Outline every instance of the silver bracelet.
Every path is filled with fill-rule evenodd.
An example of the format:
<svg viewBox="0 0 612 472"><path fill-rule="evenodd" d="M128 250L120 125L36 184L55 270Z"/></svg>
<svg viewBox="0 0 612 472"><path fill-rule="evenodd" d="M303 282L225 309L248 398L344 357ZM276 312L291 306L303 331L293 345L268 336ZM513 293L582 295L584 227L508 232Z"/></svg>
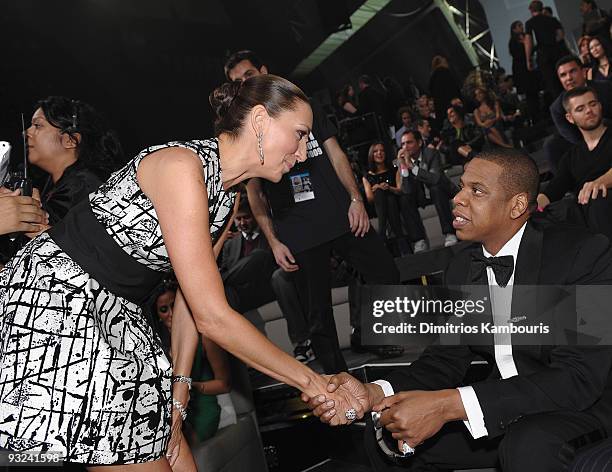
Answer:
<svg viewBox="0 0 612 472"><path fill-rule="evenodd" d="M184 376L182 375L172 376L172 381L173 383L177 382L182 383L187 383L188 385L189 390L191 390L192 384L192 378L190 377Z"/></svg>
<svg viewBox="0 0 612 472"><path fill-rule="evenodd" d="M182 403L175 399L172 399L172 404L180 414L183 421L186 419L187 415L187 411L185 407L184 407Z"/></svg>

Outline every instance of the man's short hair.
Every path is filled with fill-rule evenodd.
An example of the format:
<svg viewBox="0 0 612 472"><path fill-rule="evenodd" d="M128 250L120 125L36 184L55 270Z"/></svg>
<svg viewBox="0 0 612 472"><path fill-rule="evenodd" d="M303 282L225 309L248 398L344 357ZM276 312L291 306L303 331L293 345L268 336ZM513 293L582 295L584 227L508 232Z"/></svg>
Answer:
<svg viewBox="0 0 612 472"><path fill-rule="evenodd" d="M542 1L538 0L533 0L529 5L528 9L532 12L542 12L543 8L543 4Z"/></svg>
<svg viewBox="0 0 612 472"><path fill-rule="evenodd" d="M582 61L576 56L574 55L566 55L558 60L555 65L555 71L559 71L557 70L563 65L568 64L574 62L578 65L579 69L583 67Z"/></svg>
<svg viewBox="0 0 612 472"><path fill-rule="evenodd" d="M401 118L404 113L408 113L411 117L412 119L412 109L408 106L403 106L398 109L398 116Z"/></svg>
<svg viewBox="0 0 612 472"><path fill-rule="evenodd" d="M547 11L552 17L553 15L553 11L551 7L549 6L545 6L544 8L543 6L543 11Z"/></svg>
<svg viewBox="0 0 612 472"><path fill-rule="evenodd" d="M562 103L564 108L566 112L570 112L570 99L581 96L591 92L598 101L598 95L594 88L587 86L582 87L576 87L573 89L565 92L563 96Z"/></svg>
<svg viewBox="0 0 612 472"><path fill-rule="evenodd" d="M423 141L421 133L416 129L411 128L407 130L401 135L403 136L407 134L412 134L414 138L417 142L420 141L422 142Z"/></svg>
<svg viewBox="0 0 612 472"><path fill-rule="evenodd" d="M241 195L236 213L236 214L240 213L245 214L252 215L252 212L246 193Z"/></svg>
<svg viewBox="0 0 612 472"><path fill-rule="evenodd" d="M224 71L227 79L230 80L229 73L237 64L244 60L248 60L259 70L264 64L260 59L253 51L249 50L242 50L236 52L232 54L226 59L224 67Z"/></svg>
<svg viewBox="0 0 612 472"><path fill-rule="evenodd" d="M464 108L460 106L454 105L450 106L449 109L453 109L453 110L458 117L463 121L465 120L465 117L466 113Z"/></svg>
<svg viewBox="0 0 612 472"><path fill-rule="evenodd" d="M425 122L428 122L429 124L429 120L425 118L419 118L417 121L417 127L421 127L424 126Z"/></svg>
<svg viewBox="0 0 612 472"><path fill-rule="evenodd" d="M497 164L502 168L502 172L499 178L500 183L507 195L510 197L520 193L526 193L528 197L530 212L537 207L537 196L539 192L539 171L536 162L527 154L521 150L512 148L497 148L487 151L483 151L475 155L473 159L482 159Z"/></svg>

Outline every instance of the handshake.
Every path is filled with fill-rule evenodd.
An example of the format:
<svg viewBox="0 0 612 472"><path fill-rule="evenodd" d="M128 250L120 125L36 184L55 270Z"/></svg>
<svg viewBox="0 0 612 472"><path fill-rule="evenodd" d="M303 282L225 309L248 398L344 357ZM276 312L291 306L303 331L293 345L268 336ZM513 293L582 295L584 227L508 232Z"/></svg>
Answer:
<svg viewBox="0 0 612 472"><path fill-rule="evenodd" d="M327 393L311 397L303 392L302 399L320 420L332 426L345 425L363 417L369 411L378 412L378 424L388 430L398 442L398 449L404 452L409 451L437 433L446 422L466 419L464 407L458 389L450 389L431 391L411 390L387 396L380 385L373 383L363 383L347 373L342 373L332 376L324 376L327 380Z"/></svg>

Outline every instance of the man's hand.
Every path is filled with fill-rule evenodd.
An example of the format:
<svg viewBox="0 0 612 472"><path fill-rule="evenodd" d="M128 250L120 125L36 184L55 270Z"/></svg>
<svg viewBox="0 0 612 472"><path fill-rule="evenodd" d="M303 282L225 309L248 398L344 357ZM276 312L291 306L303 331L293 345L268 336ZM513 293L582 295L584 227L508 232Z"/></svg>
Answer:
<svg viewBox="0 0 612 472"><path fill-rule="evenodd" d="M277 264L286 272L291 272L299 270L299 266L296 264L295 259L287 246L278 240L270 244L272 250Z"/></svg>
<svg viewBox="0 0 612 472"><path fill-rule="evenodd" d="M594 181L586 182L583 186L579 193L578 198L578 203L584 205L588 203L590 199L596 199L600 191L603 198L607 197L607 188L605 184L596 180Z"/></svg>
<svg viewBox="0 0 612 472"><path fill-rule="evenodd" d="M401 392L395 395L385 398L379 403L373 406L373 411L381 411L380 424L390 431L394 439L405 441L408 445L414 448L437 433L445 423L466 418L459 391L455 389L434 391L415 391Z"/></svg>
<svg viewBox="0 0 612 472"><path fill-rule="evenodd" d="M329 382L327 386L327 390L329 394L339 391L345 391L358 401L361 406L361 415L358 411L358 418L362 417L364 413L371 410L373 404L380 402L385 397L381 387L375 384L364 384L349 374L344 372L329 378ZM320 418L321 422L332 424L336 415L343 417L345 412L338 407L333 400L329 399L324 395L319 395L310 399L306 394L302 394L302 399L308 406L312 410L314 415Z"/></svg>
<svg viewBox="0 0 612 472"><path fill-rule="evenodd" d="M369 231L370 223L365 207L362 201L358 200L353 200L350 204L348 212L348 216L350 229L356 237L363 237Z"/></svg>

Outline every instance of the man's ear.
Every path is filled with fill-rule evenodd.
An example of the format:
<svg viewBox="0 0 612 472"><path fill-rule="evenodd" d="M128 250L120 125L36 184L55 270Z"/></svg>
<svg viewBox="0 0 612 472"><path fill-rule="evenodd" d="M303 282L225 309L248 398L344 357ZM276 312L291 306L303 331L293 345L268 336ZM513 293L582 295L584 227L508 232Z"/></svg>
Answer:
<svg viewBox="0 0 612 472"><path fill-rule="evenodd" d="M72 133L72 135L68 133L61 133L61 140L62 146L66 149L75 149L81 141L81 133Z"/></svg>
<svg viewBox="0 0 612 472"><path fill-rule="evenodd" d="M259 72L262 74L267 74L269 73L268 68L264 65L263 65L259 68Z"/></svg>
<svg viewBox="0 0 612 472"><path fill-rule="evenodd" d="M565 115L566 120L570 123L573 124L575 124L575 122L572 116L568 111Z"/></svg>
<svg viewBox="0 0 612 472"><path fill-rule="evenodd" d="M511 210L510 215L512 219L517 219L524 215L528 211L529 207L529 199L528 194L523 192L518 194L513 197L512 207Z"/></svg>

